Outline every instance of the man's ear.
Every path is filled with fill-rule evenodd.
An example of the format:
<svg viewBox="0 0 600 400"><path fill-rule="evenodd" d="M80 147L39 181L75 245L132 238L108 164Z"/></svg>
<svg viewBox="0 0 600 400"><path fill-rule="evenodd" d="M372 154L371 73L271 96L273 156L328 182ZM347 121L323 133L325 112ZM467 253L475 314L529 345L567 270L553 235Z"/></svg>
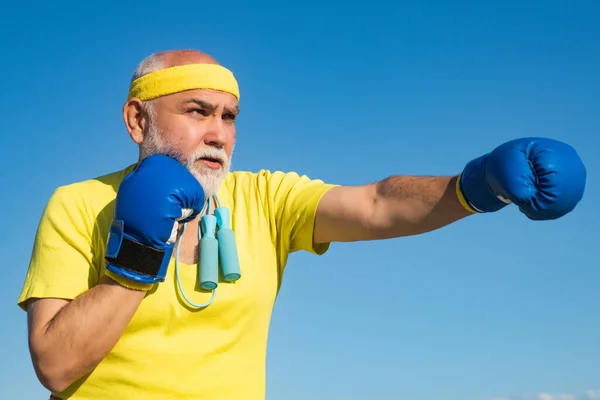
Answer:
<svg viewBox="0 0 600 400"><path fill-rule="evenodd" d="M144 134L146 131L147 126L149 122L148 117L142 107L142 102L136 98L132 98L125 103L123 107L123 117L127 131L132 139L137 144L141 144L144 138Z"/></svg>

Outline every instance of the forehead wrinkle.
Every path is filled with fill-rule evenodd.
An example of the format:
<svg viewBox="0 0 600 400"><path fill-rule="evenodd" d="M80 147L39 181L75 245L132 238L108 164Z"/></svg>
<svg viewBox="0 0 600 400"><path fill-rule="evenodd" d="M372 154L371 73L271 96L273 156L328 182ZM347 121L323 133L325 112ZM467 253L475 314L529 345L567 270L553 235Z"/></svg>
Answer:
<svg viewBox="0 0 600 400"><path fill-rule="evenodd" d="M210 102L204 99L195 96L186 100L184 103L190 103L190 102L194 103L203 107L212 109L217 108L217 106Z"/></svg>

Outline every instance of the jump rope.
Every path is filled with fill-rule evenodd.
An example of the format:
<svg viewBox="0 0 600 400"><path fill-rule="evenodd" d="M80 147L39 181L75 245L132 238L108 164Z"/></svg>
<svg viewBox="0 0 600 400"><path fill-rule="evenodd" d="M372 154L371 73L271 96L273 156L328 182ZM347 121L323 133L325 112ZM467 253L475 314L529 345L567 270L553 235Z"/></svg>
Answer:
<svg viewBox="0 0 600 400"><path fill-rule="evenodd" d="M221 273L223 281L230 283L236 281L241 278L240 266L234 233L231 228L230 211L227 207L222 207L219 199L216 195L211 198L215 204L213 215L210 214L210 197L205 203L201 213L201 218L198 227L199 247L198 278L200 289L213 292L211 298L205 304L199 304L191 301L185 293L181 281L179 271L179 253L181 241L186 228L187 223L183 224L182 231L176 249L175 271L179 290L186 303L193 308L199 309L207 307L214 301L219 281L219 273Z"/></svg>

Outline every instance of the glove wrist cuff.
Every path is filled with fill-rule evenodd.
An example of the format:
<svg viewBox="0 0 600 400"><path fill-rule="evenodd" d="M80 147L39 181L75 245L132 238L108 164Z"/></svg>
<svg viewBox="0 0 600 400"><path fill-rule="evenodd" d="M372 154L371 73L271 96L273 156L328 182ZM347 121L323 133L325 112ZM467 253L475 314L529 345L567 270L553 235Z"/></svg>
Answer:
<svg viewBox="0 0 600 400"><path fill-rule="evenodd" d="M167 267L170 261L173 248L173 244L168 244L162 248L158 248L144 244L124 233L124 221L115 218L112 222L106 247L105 255L106 269L114 274L118 275L130 281L142 284L152 284L164 281Z"/></svg>
<svg viewBox="0 0 600 400"><path fill-rule="evenodd" d="M486 177L486 165L488 153L467 163L457 180L457 193L459 200L468 211L479 213L485 213L498 211L508 204L499 199L495 193L489 187Z"/></svg>
<svg viewBox="0 0 600 400"><path fill-rule="evenodd" d="M478 213L479 211L473 208L466 199L461 189L460 181L461 181L462 174L463 173L459 174L456 180L455 190L459 202L463 207L465 209L469 212L472 213Z"/></svg>
<svg viewBox="0 0 600 400"><path fill-rule="evenodd" d="M112 271L111 269L106 269L105 275L122 286L126 287L126 288L135 290L146 291L150 290L155 285L151 283L144 283L135 281L127 278Z"/></svg>

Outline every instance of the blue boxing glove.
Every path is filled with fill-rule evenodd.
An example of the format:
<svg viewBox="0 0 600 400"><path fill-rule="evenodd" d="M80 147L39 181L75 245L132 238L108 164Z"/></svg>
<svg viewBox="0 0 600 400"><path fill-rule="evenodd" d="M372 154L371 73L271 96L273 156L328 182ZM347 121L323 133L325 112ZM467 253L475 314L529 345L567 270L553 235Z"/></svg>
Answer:
<svg viewBox="0 0 600 400"><path fill-rule="evenodd" d="M551 220L559 218L572 211L583 197L586 181L586 168L576 151L568 144L555 140L543 138L521 138L504 143L491 152L468 162L459 177L457 188L459 198L467 208L474 212L495 212L510 204L515 204L530 220Z"/></svg>
<svg viewBox="0 0 600 400"><path fill-rule="evenodd" d="M114 274L140 284L150 284L164 281L176 239L179 223L192 220L201 212L205 201L204 190L198 181L181 163L166 155L156 154L146 158L130 173L124 178L119 188L115 202L114 218L111 225L105 255L106 269Z"/></svg>

